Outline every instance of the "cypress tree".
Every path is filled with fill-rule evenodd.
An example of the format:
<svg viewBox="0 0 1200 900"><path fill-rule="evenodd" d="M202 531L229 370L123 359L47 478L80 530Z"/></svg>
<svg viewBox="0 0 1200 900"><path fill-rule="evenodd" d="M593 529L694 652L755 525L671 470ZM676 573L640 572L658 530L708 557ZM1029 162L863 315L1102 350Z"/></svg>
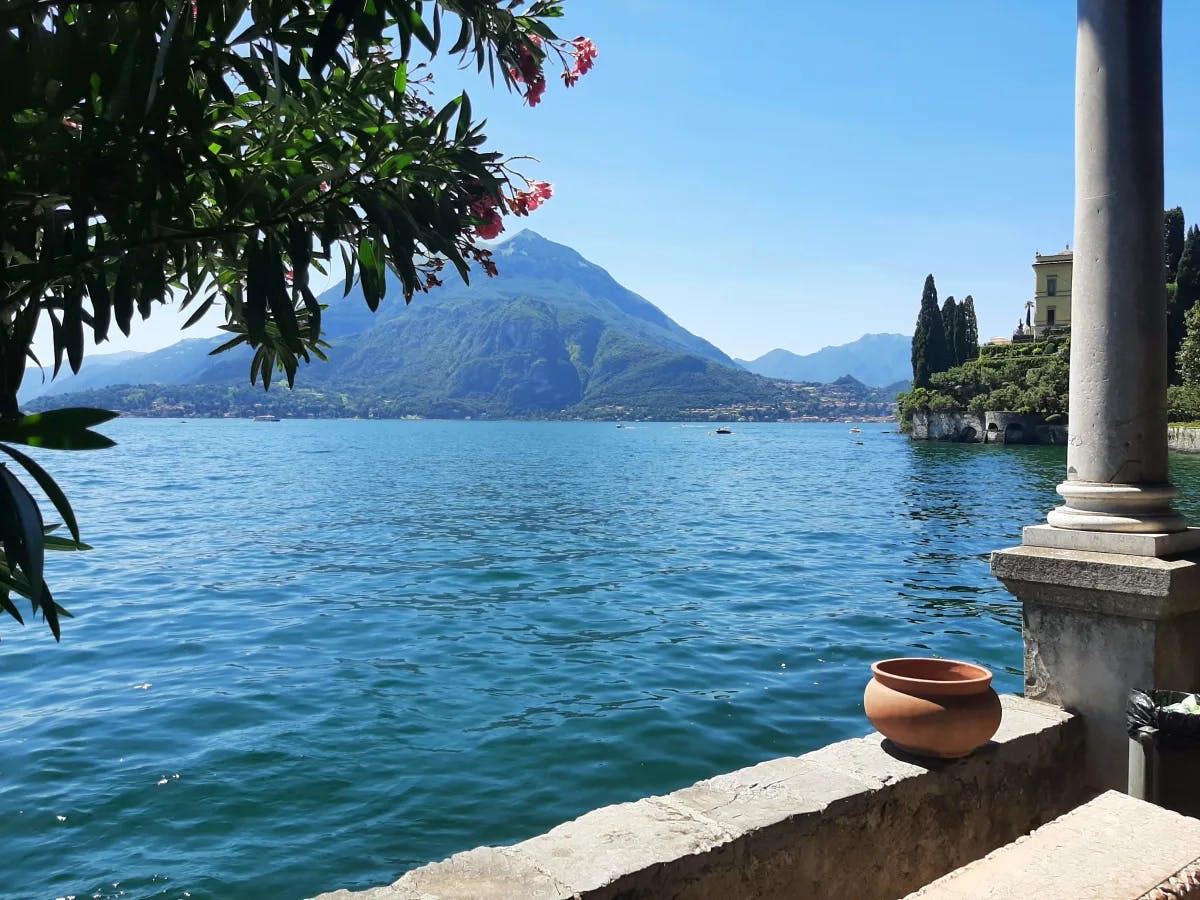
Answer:
<svg viewBox="0 0 1200 900"><path fill-rule="evenodd" d="M956 354L956 343L955 334L957 326L957 307L954 297L950 294L941 306L941 315L945 337L946 349L946 369L951 368L959 363Z"/></svg>
<svg viewBox="0 0 1200 900"><path fill-rule="evenodd" d="M1176 278L1177 289L1176 298L1185 308L1185 312L1191 308L1200 297L1200 226L1193 225L1188 231L1177 269Z"/></svg>
<svg viewBox="0 0 1200 900"><path fill-rule="evenodd" d="M978 328L972 295L968 295L959 305L957 311L958 320L955 332L955 355L960 364L978 357L979 352L978 343Z"/></svg>
<svg viewBox="0 0 1200 900"><path fill-rule="evenodd" d="M1178 269L1185 243L1185 218L1180 206L1164 212L1165 279L1165 283L1171 284L1176 281Z"/></svg>
<svg viewBox="0 0 1200 900"><path fill-rule="evenodd" d="M930 387L930 375L946 370L948 354L945 339L945 332L939 307L934 279L931 273L925 281L920 308L913 339L912 349L913 387Z"/></svg>
<svg viewBox="0 0 1200 900"><path fill-rule="evenodd" d="M1188 231L1177 269L1174 293L1168 291L1168 373L1173 383L1179 382L1177 357L1186 332L1187 315L1200 297L1200 227L1193 225Z"/></svg>

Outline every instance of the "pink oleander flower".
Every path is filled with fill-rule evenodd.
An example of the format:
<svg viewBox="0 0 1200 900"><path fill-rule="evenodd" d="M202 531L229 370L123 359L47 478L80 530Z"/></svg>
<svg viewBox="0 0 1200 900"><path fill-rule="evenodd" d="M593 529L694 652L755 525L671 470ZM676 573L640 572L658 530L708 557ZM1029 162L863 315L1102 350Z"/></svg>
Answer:
<svg viewBox="0 0 1200 900"><path fill-rule="evenodd" d="M487 240L493 239L499 236L504 230L502 219L498 211L493 209L488 211L483 217L483 220L475 229L476 234L481 238Z"/></svg>
<svg viewBox="0 0 1200 900"><path fill-rule="evenodd" d="M570 70L566 70L561 74L567 87L575 86L580 77L590 71L593 67L598 51L594 43L585 37L580 36L571 42L575 59L574 66Z"/></svg>
<svg viewBox="0 0 1200 900"><path fill-rule="evenodd" d="M329 191L330 186L327 182L323 181L319 184L319 190L323 193Z"/></svg>
<svg viewBox="0 0 1200 900"><path fill-rule="evenodd" d="M532 51L526 47L520 47L517 66L510 68L510 75L515 81L526 84L524 96L529 106L533 107L539 103L546 88L546 83L541 64ZM531 38L535 45L541 46L541 39L534 34Z"/></svg>
<svg viewBox="0 0 1200 900"><path fill-rule="evenodd" d="M572 41L576 58L575 69L578 75L583 75L592 69L595 59L598 55L598 51L594 43L585 37L581 36Z"/></svg>
<svg viewBox="0 0 1200 900"><path fill-rule="evenodd" d="M514 191L514 195L509 202L509 206L512 212L517 215L527 215L538 208L543 202L551 197L553 189L551 184L538 181L528 181L529 191Z"/></svg>
<svg viewBox="0 0 1200 900"><path fill-rule="evenodd" d="M501 201L493 196L485 194L476 197L469 203L469 212L472 217L482 220L474 228L475 234L485 240L493 239L503 232L504 228L501 214L498 208Z"/></svg>

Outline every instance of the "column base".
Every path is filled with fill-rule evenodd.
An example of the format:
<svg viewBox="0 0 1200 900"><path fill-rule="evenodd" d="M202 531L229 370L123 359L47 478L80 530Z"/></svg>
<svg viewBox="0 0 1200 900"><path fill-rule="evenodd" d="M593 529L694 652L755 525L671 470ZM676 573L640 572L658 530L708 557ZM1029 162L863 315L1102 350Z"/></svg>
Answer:
<svg viewBox="0 0 1200 900"><path fill-rule="evenodd" d="M1056 489L1066 502L1049 513L1047 523L1059 529L1093 532L1111 532L1131 534L1166 534L1184 531L1187 523L1172 507L1172 502L1178 495L1177 489L1169 484L1115 484L1075 481L1066 481Z"/></svg>
<svg viewBox="0 0 1200 900"><path fill-rule="evenodd" d="M1173 532L1145 533L1106 531L1089 531L1057 527L1047 524L1023 527L1022 542L1023 546L1120 554L1141 557L1166 558L1200 550L1200 528L1192 527Z"/></svg>

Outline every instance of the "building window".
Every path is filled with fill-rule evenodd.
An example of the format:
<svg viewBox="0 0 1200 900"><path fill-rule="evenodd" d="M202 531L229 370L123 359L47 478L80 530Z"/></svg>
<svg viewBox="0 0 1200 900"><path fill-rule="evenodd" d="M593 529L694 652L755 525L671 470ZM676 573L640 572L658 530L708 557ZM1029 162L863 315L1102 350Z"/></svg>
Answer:
<svg viewBox="0 0 1200 900"><path fill-rule="evenodd" d="M1048 276L1047 281L1047 296L1055 296L1057 292L1057 276Z"/></svg>
<svg viewBox="0 0 1200 900"><path fill-rule="evenodd" d="M1055 307L1047 307L1047 327L1054 327L1056 323L1056 311Z"/></svg>

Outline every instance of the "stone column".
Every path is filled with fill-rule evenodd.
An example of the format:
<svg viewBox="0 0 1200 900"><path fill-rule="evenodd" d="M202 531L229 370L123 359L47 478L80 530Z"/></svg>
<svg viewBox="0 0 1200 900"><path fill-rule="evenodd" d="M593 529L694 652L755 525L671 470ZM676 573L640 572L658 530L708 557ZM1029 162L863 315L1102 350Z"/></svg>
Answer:
<svg viewBox="0 0 1200 900"><path fill-rule="evenodd" d="M1070 413L1067 480L1058 488L1066 503L1049 514L1047 524L1024 528L1023 546L993 553L992 570L1022 602L1027 696L1060 705L1081 715L1086 736L1085 775L1096 789L1127 788L1128 743L1124 728L1125 703L1130 688L1200 688L1200 559L1200 529L1188 529L1171 504L1176 494L1167 477L1165 292L1163 288L1163 164L1161 0L1078 0L1075 136L1076 189L1071 331Z"/></svg>
<svg viewBox="0 0 1200 900"><path fill-rule="evenodd" d="M1106 532L1167 533L1182 531L1185 523L1170 505L1176 491L1168 483L1166 429L1166 301L1163 283L1163 158L1161 0L1079 0L1075 116L1075 221L1071 325L1070 425L1067 480L1058 488L1066 503L1049 514L1048 523L1059 528Z"/></svg>

